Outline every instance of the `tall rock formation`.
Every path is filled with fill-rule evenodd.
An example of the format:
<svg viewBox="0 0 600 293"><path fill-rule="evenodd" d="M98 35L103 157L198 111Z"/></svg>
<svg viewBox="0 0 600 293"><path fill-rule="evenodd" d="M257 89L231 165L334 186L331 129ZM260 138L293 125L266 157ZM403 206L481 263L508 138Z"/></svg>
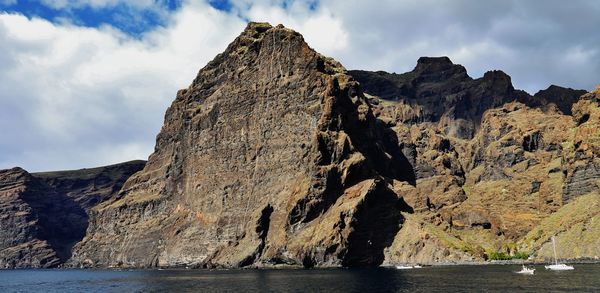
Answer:
<svg viewBox="0 0 600 293"><path fill-rule="evenodd" d="M395 130L403 151L415 168L416 186L398 185L394 187L416 212L408 216L404 226L386 252L386 263L409 262L437 263L441 262L482 260L501 252L511 255L535 254L542 244L546 244L552 235L581 224L581 220L550 229L547 223L559 215L576 210L584 216L578 218L588 220L596 213L593 209L579 210L584 203L569 203L579 197L592 208L600 200L598 181L600 177L595 162L598 152L593 145L600 132L594 128L594 93L578 98L587 92L553 86L532 96L513 87L509 76L499 71L488 71L482 78L471 79L462 66L453 64L447 57L422 57L413 71L402 74L379 72L355 71L350 72L361 84L374 107L374 114ZM577 258L600 256L600 247L591 242L580 246L586 253L577 255L573 253L567 254ZM597 229L587 229L588 237L599 237L600 233ZM539 258L549 256L540 251ZM577 249L572 245L564 249Z"/></svg>
<svg viewBox="0 0 600 293"><path fill-rule="evenodd" d="M188 88L179 91L168 111L149 163L137 162L85 170L29 174L21 169L0 171L0 260L0 267L53 267L63 264L86 267L160 267L371 266L404 263L440 263L514 257L549 258L551 236L556 235L563 258L600 258L600 160L600 88L592 93L554 86L532 95L514 88L508 75L500 71L489 71L480 78L471 78L464 67L452 63L448 57L420 57L414 70L402 74L346 70L336 61L318 54L305 43L301 35L282 26L251 23L227 49L203 68Z"/></svg>
<svg viewBox="0 0 600 293"><path fill-rule="evenodd" d="M56 267L62 264L70 258L72 246L84 237L88 224L88 211L95 205L116 195L127 178L145 165L142 160L104 167L71 171L37 173L31 174L20 168L16 168L0 171L0 268L41 268Z"/></svg>
<svg viewBox="0 0 600 293"><path fill-rule="evenodd" d="M280 25L275 27L262 23L250 23L241 35L222 53L202 69L189 87L178 92L176 99L167 111L163 128L157 138L155 150L144 169L128 180L120 198L100 204L94 211L87 237L76 247L73 265L141 267L204 266L244 267L281 264L310 266L375 266L384 261L383 249L390 245L403 220L401 212L410 210L390 187L393 180L414 182L413 170L399 148L394 133L374 117L369 105L356 83L338 62L317 53L306 44L301 35Z"/></svg>

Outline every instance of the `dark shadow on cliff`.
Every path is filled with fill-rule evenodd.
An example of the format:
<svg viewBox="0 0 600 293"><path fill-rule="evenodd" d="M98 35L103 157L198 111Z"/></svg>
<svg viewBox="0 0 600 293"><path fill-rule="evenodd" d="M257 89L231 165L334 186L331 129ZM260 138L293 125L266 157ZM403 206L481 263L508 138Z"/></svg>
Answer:
<svg viewBox="0 0 600 293"><path fill-rule="evenodd" d="M89 210L101 203L117 196L119 191L130 176L144 168L146 161L137 160L112 165L86 169L32 173L31 187L23 199L31 206L38 218L42 240L47 240L57 253L63 263L71 257L73 246L85 237L89 221L88 214Z"/></svg>
<svg viewBox="0 0 600 293"><path fill-rule="evenodd" d="M48 242L56 252L63 263L71 257L72 249L75 244L84 238L88 225L88 216L84 209L78 205L75 201L64 194L57 193L49 186L40 180L32 177L32 181L27 190L21 198L30 206L37 217L40 228L39 234L39 238Z"/></svg>
<svg viewBox="0 0 600 293"><path fill-rule="evenodd" d="M368 169L377 173L373 174L364 174L355 180L356 183L369 177L373 178L379 175L385 178L408 182L412 185L416 185L416 174L413 166L403 153L396 134L391 128L379 119L374 116L370 106L368 112L364 113L365 118L361 120L357 105L352 104L351 98L343 98L339 103L346 109L351 109L354 111L340 111L344 118L343 120L344 128L356 149L360 151L365 157L369 168ZM359 86L354 93L350 91L343 96L350 97L358 95L363 97L362 90Z"/></svg>
<svg viewBox="0 0 600 293"><path fill-rule="evenodd" d="M359 207L353 219L353 231L348 238L348 249L342 260L343 267L375 267L381 265L384 259L384 249L392 245L395 237L405 219L400 212L413 212L412 208L405 203L403 199L398 197L394 192L388 189L385 182L378 182L375 189L365 197L364 201Z"/></svg>
<svg viewBox="0 0 600 293"><path fill-rule="evenodd" d="M311 188L314 195L300 199L293 208L288 219L288 223L291 227L300 222L307 223L320 216L331 207L344 192L344 190L362 181L372 179L388 181L392 179L409 182L412 186L416 184L416 176L414 168L402 151L396 134L391 128L374 116L372 111L358 84L341 89L336 78L332 82L330 95L336 97L333 101L331 108L330 118L327 123L319 126L321 131L317 136L317 149L319 153L316 165L327 166L341 163L357 152L364 156L364 160L351 164L344 170L332 168L325 172L315 174L314 184ZM354 151L346 143L340 150L339 143L332 136L320 134L330 132L342 132L347 134Z"/></svg>

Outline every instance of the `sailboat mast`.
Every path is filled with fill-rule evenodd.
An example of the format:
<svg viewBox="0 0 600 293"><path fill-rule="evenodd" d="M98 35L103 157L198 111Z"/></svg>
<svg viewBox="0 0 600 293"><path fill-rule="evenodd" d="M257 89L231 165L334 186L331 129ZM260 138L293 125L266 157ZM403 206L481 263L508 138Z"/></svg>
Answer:
<svg viewBox="0 0 600 293"><path fill-rule="evenodd" d="M552 236L553 249L554 253L555 264L558 264L557 257L556 247L555 242L555 238L556 237Z"/></svg>

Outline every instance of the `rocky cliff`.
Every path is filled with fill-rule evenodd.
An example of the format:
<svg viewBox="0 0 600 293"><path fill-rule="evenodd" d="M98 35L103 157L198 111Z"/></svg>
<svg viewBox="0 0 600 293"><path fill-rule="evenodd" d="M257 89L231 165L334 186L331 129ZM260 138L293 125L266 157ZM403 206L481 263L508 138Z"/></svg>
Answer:
<svg viewBox="0 0 600 293"><path fill-rule="evenodd" d="M86 238L76 246L72 264L82 266L162 267L183 266L206 267L233 267L286 265L301 266L369 266L407 262L432 263L491 259L500 255L521 256L539 252L541 258L549 236L563 230L544 230L530 240L532 233L565 210L574 210L598 200L596 152L589 142L598 133L591 129L597 104L593 98L578 98L586 92L553 86L532 96L514 88L507 73L492 70L476 80L468 76L464 67L452 63L447 57L422 57L413 71L404 74L358 71L347 72L340 64L313 51L298 34L281 26L253 23L222 53L202 69L189 87L180 91L168 111L153 154L144 170L128 180L120 197L95 207ZM585 258L598 256L597 247L586 246ZM590 210L582 218L587 222L595 211ZM576 221L562 228L569 229L582 221Z"/></svg>
<svg viewBox="0 0 600 293"><path fill-rule="evenodd" d="M595 145L600 133L595 127L594 114L598 106L595 93L552 86L532 96L523 91L515 90L507 74L497 71L488 72L480 79L471 79L462 66L453 64L447 57L434 58L421 58L413 71L404 74L358 71L350 72L363 86L377 117L387 123L397 134L401 147L414 167L416 178L416 186L402 184L394 188L416 212L407 217L404 227L386 251L386 263L411 262L431 263L480 260L496 257L526 257L532 254L540 259L550 257L547 250L538 251L541 245L547 246L551 235L558 234L558 242L569 243L563 246L564 257L581 258L600 258L600 248L595 240L577 244L574 237L583 235L587 238L597 239L600 235L597 229L573 227L585 223L594 228L595 207L600 201ZM582 213L578 220L547 228L549 222L565 213L565 209L573 213ZM571 229L576 229L579 233L566 234Z"/></svg>
<svg viewBox="0 0 600 293"><path fill-rule="evenodd" d="M0 268L25 268L29 267L42 268L59 266L70 258L72 246L84 237L88 224L88 211L97 204L116 195L127 178L144 166L144 161L135 161L106 167L70 171L39 173L31 174L20 168L0 170Z"/></svg>
<svg viewBox="0 0 600 293"><path fill-rule="evenodd" d="M95 210L87 236L76 248L73 261L79 265L102 266L149 267L159 266L232 267L272 265L323 266L376 266L383 261L383 249L390 244L403 222L401 212L410 210L390 187L393 180L414 181L413 170L401 151L393 131L375 118L358 85L339 63L317 53L307 45L301 35L282 26L273 27L263 23L250 23L243 33L222 53L202 69L188 88L180 91L165 116L165 123L157 138L156 147L145 168L127 181L121 198L101 204Z"/></svg>
<svg viewBox="0 0 600 293"><path fill-rule="evenodd" d="M425 122L438 122L444 134L459 138L471 139L479 129L483 115L487 110L499 107L507 103L515 101L522 103L530 107L542 108L547 111L554 109L564 114L571 114L571 106L582 95L587 92L583 90L575 90L552 85L548 89L540 91L533 96L523 91L514 88L508 75L502 71L496 70L486 72L483 77L475 79L471 78L463 66L455 64L447 57L420 57L413 71L401 74L389 73L381 71L374 72L355 70L349 72L361 85L366 93L384 100L401 104L390 108L393 112L388 114L393 120L407 124L417 124Z"/></svg>
<svg viewBox="0 0 600 293"><path fill-rule="evenodd" d="M146 164L138 162L110 168L30 174L20 169L0 171L1 226L0 267L53 267L65 262L76 267L266 267L278 266L309 267L347 266L360 267L404 263L439 263L533 256L539 260L549 257L549 238L556 234L562 258L599 258L600 152L600 88L592 93L554 86L532 95L513 87L510 77L501 71L489 71L480 78L471 78L463 66L452 63L448 57L420 57L414 70L403 74L347 70L335 60L320 55L307 45L301 35L282 26L252 22L226 49L200 71L188 88L179 91L165 115L164 125L157 137L155 149Z"/></svg>

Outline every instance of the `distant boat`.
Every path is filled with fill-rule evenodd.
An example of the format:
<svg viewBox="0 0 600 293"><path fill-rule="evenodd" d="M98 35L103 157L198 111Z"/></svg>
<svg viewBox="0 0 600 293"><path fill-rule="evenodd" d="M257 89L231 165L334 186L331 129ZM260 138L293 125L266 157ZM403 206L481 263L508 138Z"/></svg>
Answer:
<svg viewBox="0 0 600 293"><path fill-rule="evenodd" d="M523 263L521 271L515 272L519 274L524 274L533 275L535 271L535 269L534 268L530 268L526 267Z"/></svg>
<svg viewBox="0 0 600 293"><path fill-rule="evenodd" d="M400 270L413 269L413 267L411 266L398 265L396 266L395 267L395 268Z"/></svg>
<svg viewBox="0 0 600 293"><path fill-rule="evenodd" d="M570 270L574 270L574 267L572 266L561 263L559 265L558 261L556 249L555 238L556 237L552 236L552 240L554 256L554 264L550 265L546 265L545 268L548 269L558 271Z"/></svg>
<svg viewBox="0 0 600 293"><path fill-rule="evenodd" d="M397 265L396 264L395 268L401 270L411 269L418 268L422 268L422 266L418 265L413 266Z"/></svg>

